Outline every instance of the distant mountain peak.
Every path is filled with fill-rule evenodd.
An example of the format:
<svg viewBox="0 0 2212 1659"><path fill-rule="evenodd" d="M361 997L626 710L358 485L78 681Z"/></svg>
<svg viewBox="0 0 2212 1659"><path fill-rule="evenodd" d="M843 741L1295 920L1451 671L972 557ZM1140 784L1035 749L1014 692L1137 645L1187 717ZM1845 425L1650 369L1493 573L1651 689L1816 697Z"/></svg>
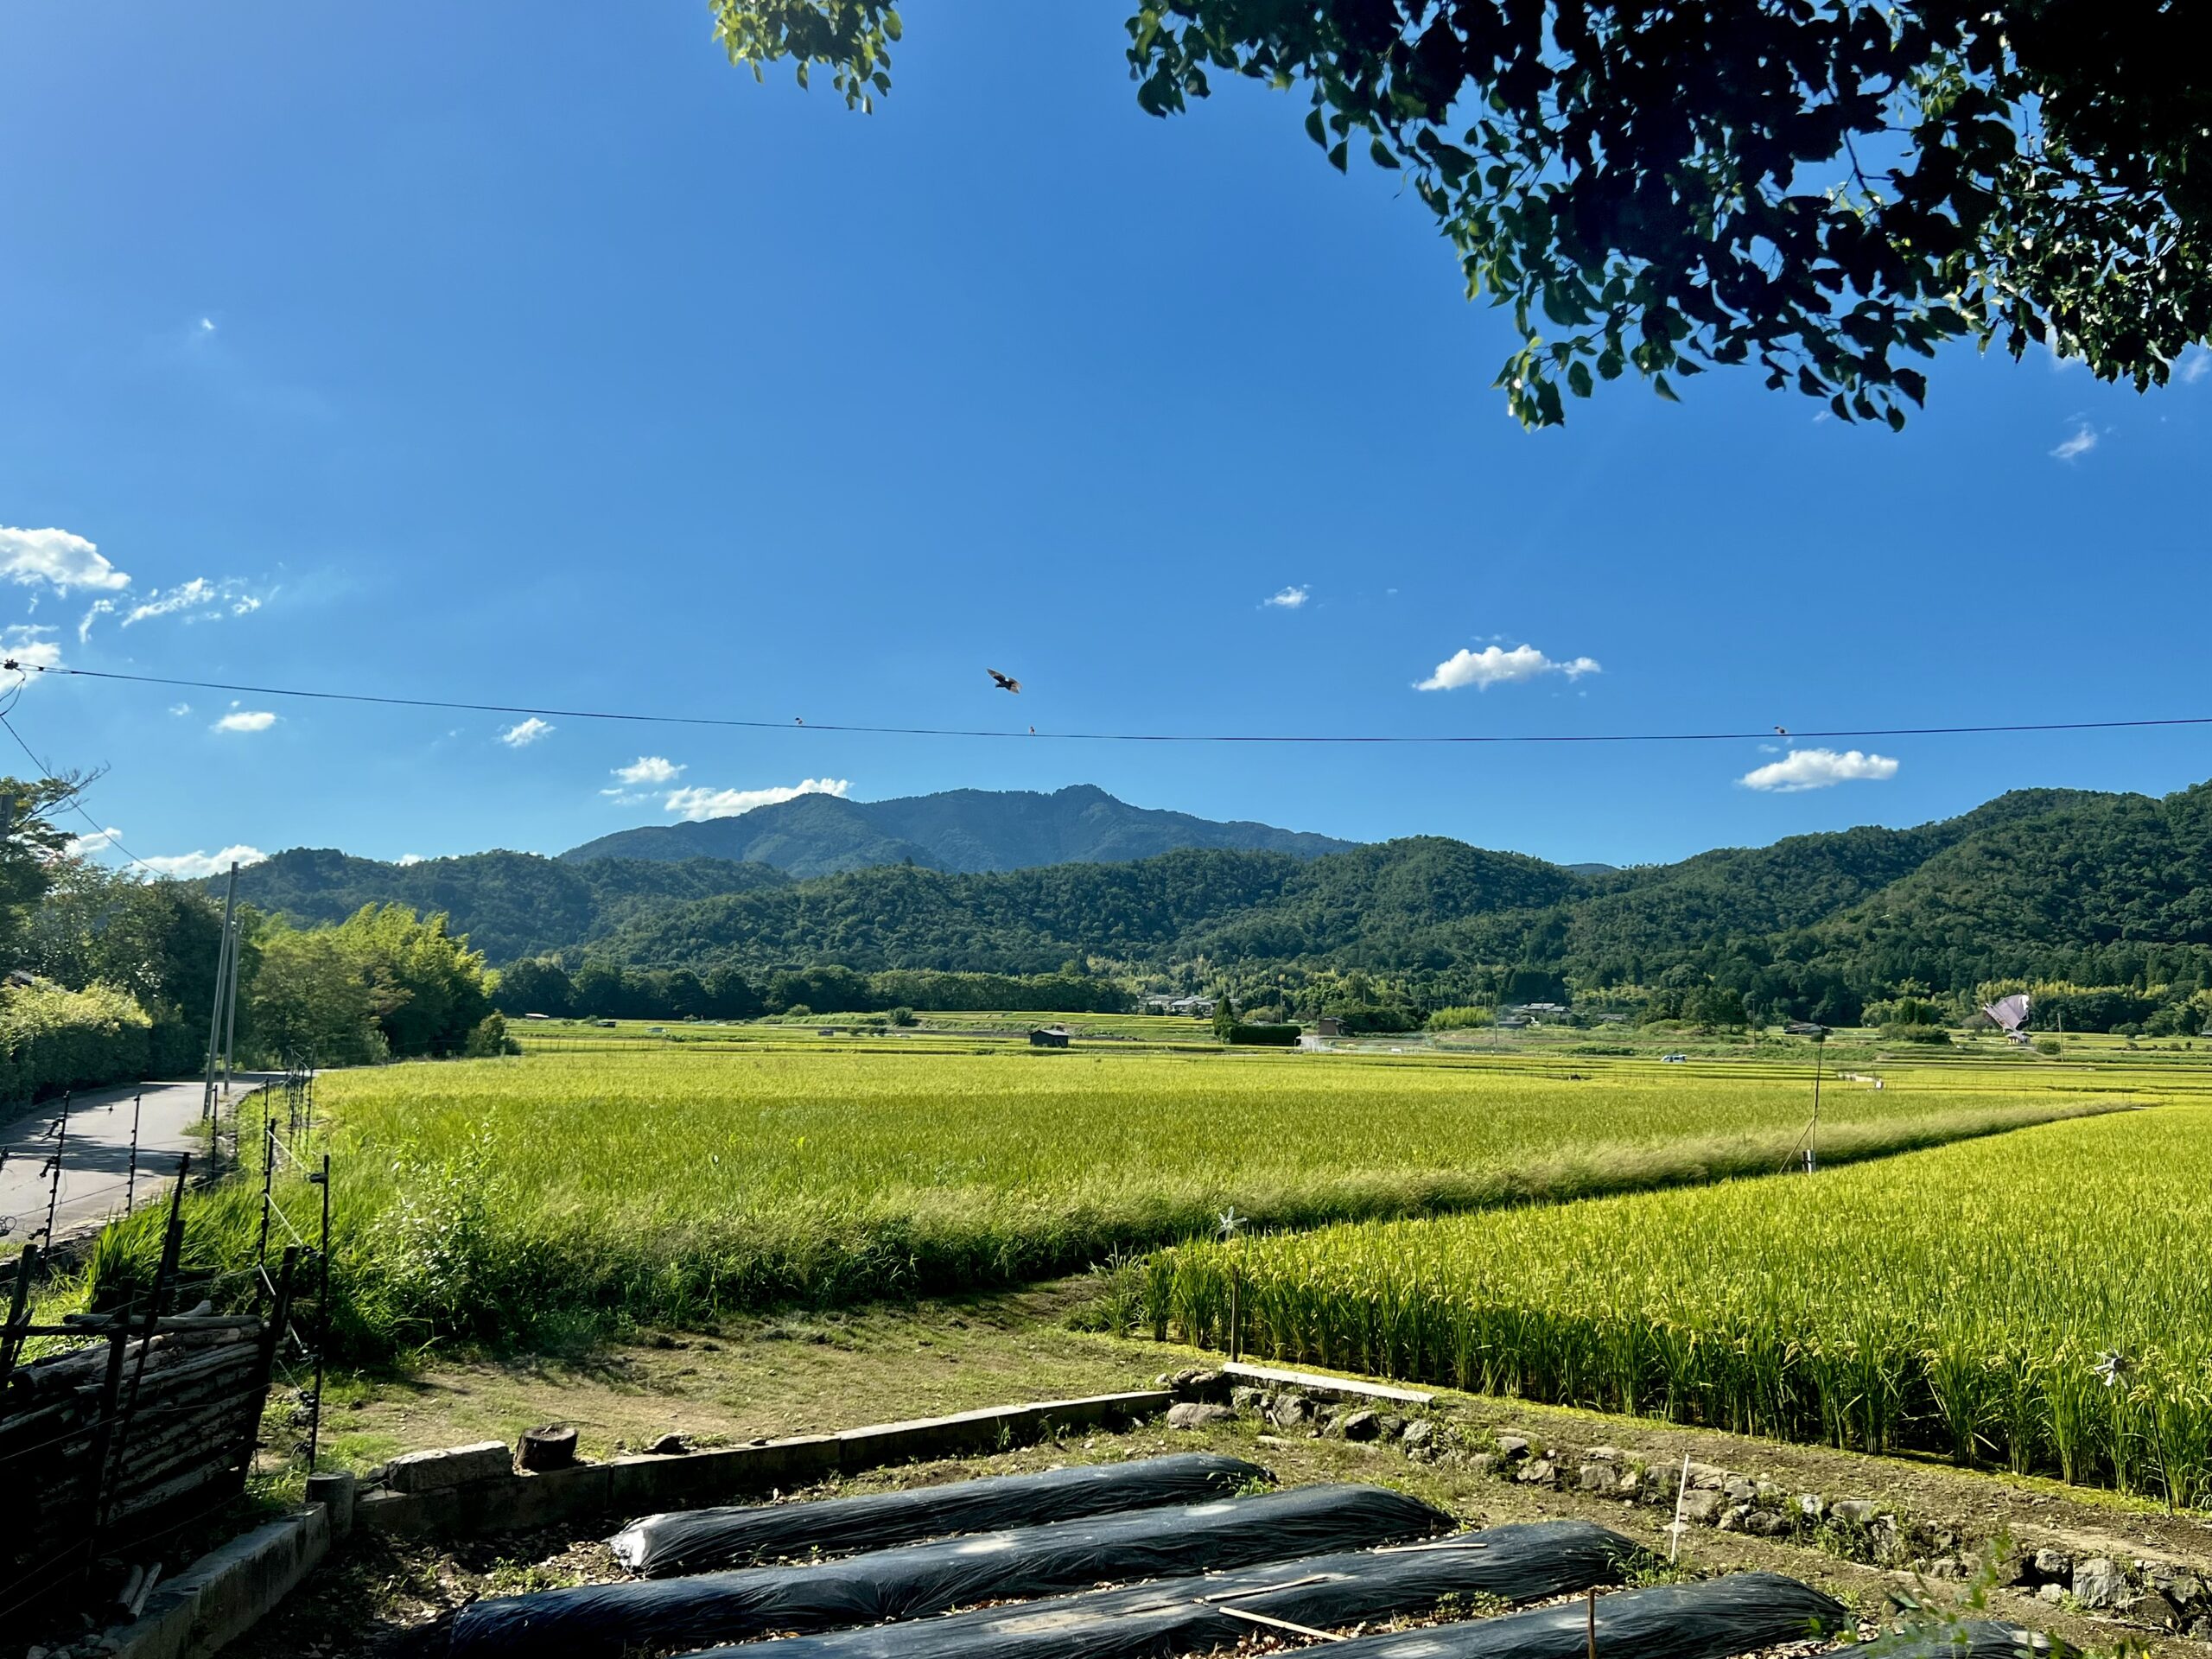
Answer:
<svg viewBox="0 0 2212 1659"><path fill-rule="evenodd" d="M636 828L599 837L561 855L573 862L611 858L671 861L702 857L767 864L801 878L906 862L955 873L988 873L1064 863L1127 862L1184 849L1278 851L1307 858L1348 849L1357 843L1247 822L1217 822L1178 812L1133 806L1093 784L1071 784L1052 791L958 790L868 803L817 793L760 808L734 817Z"/></svg>

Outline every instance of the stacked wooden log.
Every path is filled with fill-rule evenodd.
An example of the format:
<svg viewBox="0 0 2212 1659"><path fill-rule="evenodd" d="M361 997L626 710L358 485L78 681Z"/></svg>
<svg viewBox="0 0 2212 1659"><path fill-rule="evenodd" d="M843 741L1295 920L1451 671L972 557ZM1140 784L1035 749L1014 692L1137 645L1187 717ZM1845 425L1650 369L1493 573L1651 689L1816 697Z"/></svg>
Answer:
<svg viewBox="0 0 2212 1659"><path fill-rule="evenodd" d="M241 1489L251 1461L268 1382L271 1350L270 1333L260 1318L197 1313L162 1319L150 1337L130 1336L109 1318L79 1316L68 1322L91 1340L84 1346L16 1367L0 1387L0 1485L18 1497L0 1534L0 1581L13 1580L52 1561L58 1570L73 1569L87 1549L122 1547L162 1525L200 1513Z"/></svg>

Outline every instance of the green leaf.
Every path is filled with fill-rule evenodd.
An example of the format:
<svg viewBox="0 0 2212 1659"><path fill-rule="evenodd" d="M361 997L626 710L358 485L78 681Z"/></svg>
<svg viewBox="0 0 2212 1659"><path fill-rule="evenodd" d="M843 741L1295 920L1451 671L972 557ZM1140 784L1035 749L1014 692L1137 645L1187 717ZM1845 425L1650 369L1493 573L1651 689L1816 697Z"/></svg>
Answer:
<svg viewBox="0 0 2212 1659"><path fill-rule="evenodd" d="M1657 396L1669 402L1679 403L1680 399L1669 383L1664 374L1656 374L1653 378L1653 388Z"/></svg>
<svg viewBox="0 0 2212 1659"><path fill-rule="evenodd" d="M1576 397L1586 398L1592 395L1593 388L1593 378L1587 362L1578 359L1570 365L1567 373L1569 389Z"/></svg>

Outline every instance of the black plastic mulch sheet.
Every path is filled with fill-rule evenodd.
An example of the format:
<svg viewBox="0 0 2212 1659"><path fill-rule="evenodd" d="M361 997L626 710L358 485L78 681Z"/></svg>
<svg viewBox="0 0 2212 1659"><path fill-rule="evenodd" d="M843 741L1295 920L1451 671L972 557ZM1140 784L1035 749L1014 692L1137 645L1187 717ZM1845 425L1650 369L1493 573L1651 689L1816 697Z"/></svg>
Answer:
<svg viewBox="0 0 2212 1659"><path fill-rule="evenodd" d="M1864 1659L2069 1659L2079 1651L2063 1641L2022 1627L1990 1621L1966 1621L1955 1625L1888 1636L1842 1650L1834 1659L1859 1656Z"/></svg>
<svg viewBox="0 0 2212 1659"><path fill-rule="evenodd" d="M447 1650L453 1656L613 1656L627 1645L672 1648L725 1643L770 1632L801 1632L917 1617L969 1604L1038 1596L1107 1582L1189 1575L1287 1557L1407 1541L1444 1530L1449 1517L1402 1493L1366 1486L1316 1485L1281 1492L970 1535L817 1563L580 1587L477 1602L458 1612L450 1629Z"/></svg>
<svg viewBox="0 0 2212 1659"><path fill-rule="evenodd" d="M1224 1456L1195 1453L967 1481L918 1489L796 1503L711 1509L658 1514L632 1522L610 1541L616 1560L647 1578L667 1577L788 1558L878 1549L965 1533L1036 1525L1224 1496L1272 1477L1258 1465Z"/></svg>
<svg viewBox="0 0 2212 1659"><path fill-rule="evenodd" d="M1242 1638L1277 1630L1266 1618L1325 1630L1391 1615L1426 1613L1449 1597L1484 1594L1520 1603L1616 1581L1636 1548L1625 1539L1586 1522L1503 1526L1417 1545L1305 1558L1199 1577L1161 1581L913 1621L785 1638L769 1650L776 1659L1147 1659L1232 1646ZM711 1659L735 1659L741 1650L723 1649Z"/></svg>
<svg viewBox="0 0 2212 1659"><path fill-rule="evenodd" d="M1600 1597L1596 1603L1596 1651L1600 1659L1722 1659L1808 1637L1816 1626L1831 1632L1846 1625L1848 1616L1841 1605L1800 1581L1770 1573L1745 1573L1693 1584L1661 1586ZM1577 1600L1554 1607L1346 1641L1329 1647L1330 1659L1585 1659L1589 1649L1586 1604Z"/></svg>

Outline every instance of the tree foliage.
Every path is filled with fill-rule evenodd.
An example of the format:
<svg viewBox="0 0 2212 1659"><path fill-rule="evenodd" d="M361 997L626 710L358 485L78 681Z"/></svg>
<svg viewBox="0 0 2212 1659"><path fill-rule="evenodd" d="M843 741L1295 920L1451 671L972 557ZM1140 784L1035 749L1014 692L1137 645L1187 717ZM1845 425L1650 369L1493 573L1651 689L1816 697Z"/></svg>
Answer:
<svg viewBox="0 0 2212 1659"><path fill-rule="evenodd" d="M1671 399L1673 381L1716 365L1757 364L1769 385L1821 398L1838 417L1901 424L1926 393L1923 360L1944 340L1966 338L2019 355L2038 340L2110 380L2164 385L2175 356L2212 330L2212 98L2193 8L2168 0L1137 0L1128 54L1141 108L1166 117L1234 75L1305 96L1306 132L1340 170L1361 158L1405 175L1456 249L1469 293L1510 308L1521 343L1497 378L1513 413L1529 426L1559 423L1568 396L1634 371ZM849 105L865 109L885 90L900 21L889 0L713 0L718 33L732 59L753 67L793 60L801 82L826 65Z"/></svg>

